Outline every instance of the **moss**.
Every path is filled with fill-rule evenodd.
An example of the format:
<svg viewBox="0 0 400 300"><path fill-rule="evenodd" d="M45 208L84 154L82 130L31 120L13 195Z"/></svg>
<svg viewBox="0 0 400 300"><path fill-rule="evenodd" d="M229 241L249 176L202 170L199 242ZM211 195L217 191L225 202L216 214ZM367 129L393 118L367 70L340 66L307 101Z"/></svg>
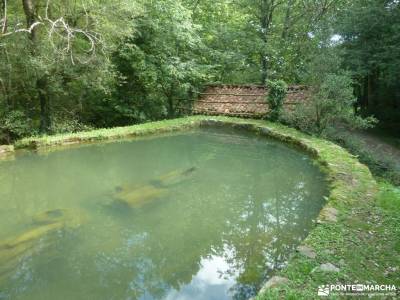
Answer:
<svg viewBox="0 0 400 300"><path fill-rule="evenodd" d="M380 209L375 207L375 201L378 189L377 184L367 167L363 165L352 155L342 148L328 141L307 135L296 130L283 125L264 121L224 117L193 116L186 118L156 122L133 126L98 130L73 134L32 138L21 140L16 143L16 148L39 148L57 145L67 145L71 143L82 143L103 140L113 140L128 137L134 137L163 132L169 132L201 126L229 126L242 128L292 144L306 151L316 159L326 172L330 183L330 194L326 205L337 210L337 222L326 222L315 227L303 242L314 249L317 254L317 258L313 260L301 256L295 253L288 263L287 267L278 272L280 276L284 276L290 279L290 284L274 289L268 290L264 295L259 295L257 299L310 299L317 298L317 285L339 282L351 283L355 281L370 281L374 278L380 279L379 283L388 282L383 278L374 276L377 271L383 273L384 266L378 270L367 258L373 256L375 244L371 244L367 239L366 232L371 231L371 226L366 222L369 218L383 215ZM311 271L320 264L329 262L338 265L340 260L344 260L346 266L341 266L341 272L332 274L316 273ZM390 253L383 250L382 257L387 258Z"/></svg>
<svg viewBox="0 0 400 300"><path fill-rule="evenodd" d="M192 118L168 120L124 127L119 127L108 129L102 129L84 132L49 136L45 136L26 138L18 141L14 144L16 149L37 149L54 146L67 146L72 144L87 143L108 140L113 140L131 137L136 137L158 133L171 132L184 129L184 128L193 126L193 124L199 118L193 117Z"/></svg>
<svg viewBox="0 0 400 300"><path fill-rule="evenodd" d="M400 215L400 187L395 187L389 183L384 181L383 181L381 182L380 183L380 191L378 197L378 204L384 209L388 211L391 211Z"/></svg>

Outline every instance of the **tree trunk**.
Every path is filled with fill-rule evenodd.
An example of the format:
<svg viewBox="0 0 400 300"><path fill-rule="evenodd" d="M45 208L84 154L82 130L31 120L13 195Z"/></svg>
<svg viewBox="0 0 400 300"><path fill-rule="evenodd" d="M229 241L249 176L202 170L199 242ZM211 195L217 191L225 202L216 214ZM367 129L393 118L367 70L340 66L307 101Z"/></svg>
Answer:
<svg viewBox="0 0 400 300"><path fill-rule="evenodd" d="M369 108L368 107L368 77L366 76L364 77L363 77L361 85L361 105L363 109Z"/></svg>
<svg viewBox="0 0 400 300"><path fill-rule="evenodd" d="M268 64L267 57L265 52L262 52L261 55L261 84L264 85L265 85L268 77Z"/></svg>
<svg viewBox="0 0 400 300"><path fill-rule="evenodd" d="M168 117L170 118L174 118L175 114L174 102L172 97L170 96L168 96Z"/></svg>
<svg viewBox="0 0 400 300"><path fill-rule="evenodd" d="M267 45L268 37L268 23L267 4L267 0L263 0L261 3L260 12L260 17L261 35L261 39L263 43L263 49L262 49L260 54L261 66L261 83L263 86L266 82L267 78L268 66L266 49Z"/></svg>
<svg viewBox="0 0 400 300"><path fill-rule="evenodd" d="M287 39L290 26L290 22L291 18L292 9L295 0L288 0L285 16L281 37L282 38L282 42Z"/></svg>
<svg viewBox="0 0 400 300"><path fill-rule="evenodd" d="M51 118L50 103L49 98L47 94L47 76L45 75L36 80L36 87L38 90L38 96L40 104L40 132L42 133L46 133L50 131L51 125Z"/></svg>
<svg viewBox="0 0 400 300"><path fill-rule="evenodd" d="M26 21L27 29L28 29L35 23L36 19L35 5L34 0L22 0L23 7L26 19ZM36 42L36 28L32 28L31 32L30 33L30 39L33 41L31 42Z"/></svg>
<svg viewBox="0 0 400 300"><path fill-rule="evenodd" d="M0 29L0 32L3 34L7 32L7 22L8 24L7 15L7 4L6 0L1 0L0 3L0 19L3 19L3 21L2 25Z"/></svg>
<svg viewBox="0 0 400 300"><path fill-rule="evenodd" d="M36 84L38 91L38 95L40 103L40 133L44 133L48 132L51 126L50 109L50 104L48 100L48 96L46 91L47 83L47 78L44 76L37 80Z"/></svg>
<svg viewBox="0 0 400 300"><path fill-rule="evenodd" d="M367 94L368 92L367 97L367 105L368 109L369 109L373 107L373 75L371 74L368 75L367 84Z"/></svg>
<svg viewBox="0 0 400 300"><path fill-rule="evenodd" d="M48 132L51 126L50 109L50 105L47 93L47 85L48 81L47 79L47 75L38 74L38 78L36 80L36 84L37 94L40 104L40 132L44 133ZM26 18L26 23L28 30L36 21L36 5L35 0L22 0L23 7ZM30 38L32 43L31 47L33 56L38 55L37 50L37 42L38 44L37 35L37 30L35 26L30 32Z"/></svg>
<svg viewBox="0 0 400 300"><path fill-rule="evenodd" d="M259 7L260 15L259 14L261 32L260 34L263 44L263 48L260 53L261 71L261 84L264 85L268 77L268 65L267 50L266 52L268 41L269 35L269 31L272 20L274 10L276 6L275 0L262 0Z"/></svg>

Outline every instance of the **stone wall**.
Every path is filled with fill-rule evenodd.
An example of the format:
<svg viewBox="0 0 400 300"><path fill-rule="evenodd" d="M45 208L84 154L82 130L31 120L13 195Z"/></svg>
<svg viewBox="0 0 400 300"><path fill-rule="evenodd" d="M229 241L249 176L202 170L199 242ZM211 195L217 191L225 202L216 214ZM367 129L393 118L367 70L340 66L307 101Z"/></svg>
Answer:
<svg viewBox="0 0 400 300"><path fill-rule="evenodd" d="M193 105L193 114L214 115L221 115L260 118L265 116L268 111L268 105L266 101L266 97L268 94L268 90L264 86L250 85L208 85L204 92L200 93L200 97ZM309 90L304 86L295 86L293 85L288 88L287 98L284 105L286 109L292 109L293 106L306 100L309 96Z"/></svg>

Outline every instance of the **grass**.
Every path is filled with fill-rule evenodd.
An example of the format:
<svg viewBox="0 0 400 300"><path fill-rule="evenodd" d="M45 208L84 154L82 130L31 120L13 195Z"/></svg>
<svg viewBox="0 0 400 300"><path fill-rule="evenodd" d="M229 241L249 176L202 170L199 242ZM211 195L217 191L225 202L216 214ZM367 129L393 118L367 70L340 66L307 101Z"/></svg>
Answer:
<svg viewBox="0 0 400 300"><path fill-rule="evenodd" d="M15 149L25 149L23 148L36 149L57 146L65 146L73 144L86 143L101 141L112 140L148 135L156 133L169 132L180 130L186 127L191 127L198 118L192 117L193 118L168 120L146 123L138 125L123 127L118 127L107 129L101 129L83 132L45 136L32 137L23 139L18 141L14 144Z"/></svg>
<svg viewBox="0 0 400 300"><path fill-rule="evenodd" d="M348 216L335 224L319 226L311 232L306 242L314 247L317 253L317 258L313 260L305 258L299 254L294 255L286 268L279 273L291 280L289 285L277 288L257 297L257 300L272 299L318 299L317 290L319 285L334 284L351 284L355 283L370 284L386 284L400 286L400 279L398 266L400 266L400 195L398 189L387 183L380 182L377 198L364 202L360 205L348 206ZM332 263L340 268L340 272L327 274L312 271L316 266L328 262ZM332 295L329 299L339 299L339 296Z"/></svg>
<svg viewBox="0 0 400 300"><path fill-rule="evenodd" d="M392 185L389 183L382 181L380 184L380 191L378 199L378 205L384 209L395 214L396 214L400 215L400 187L396 187Z"/></svg>
<svg viewBox="0 0 400 300"><path fill-rule="evenodd" d="M388 142L389 147L384 143L388 143L383 134L372 138L372 142L370 137L364 138L364 134L353 134L350 132L342 132L337 133L330 138L337 141L350 152L357 156L360 161L368 166L373 174L378 177L383 177L394 185L400 185L400 162L397 148Z"/></svg>
<svg viewBox="0 0 400 300"><path fill-rule="evenodd" d="M272 299L317 299L317 289L319 285L341 283L346 284L357 283L400 284L400 275L392 268L400 266L400 190L385 182L377 183L366 166L360 163L355 157L339 146L328 141L313 137L279 124L258 120L248 120L225 117L194 116L180 119L162 121L127 127L100 130L64 135L37 137L22 140L15 143L15 148L42 148L103 140L111 140L129 137L141 136L153 133L170 132L204 125L242 127L273 138L296 145L309 152L323 167L326 172L331 186L329 198L326 207L332 207L338 211L338 218L336 222L325 221L313 229L303 243L313 248L318 256L314 259L307 258L295 252L285 268L275 274L286 277L290 280L289 284L268 290L263 294L258 296L257 300ZM341 268L339 273L324 273L311 271L316 267L329 262ZM320 213L320 219L324 221L324 215Z"/></svg>

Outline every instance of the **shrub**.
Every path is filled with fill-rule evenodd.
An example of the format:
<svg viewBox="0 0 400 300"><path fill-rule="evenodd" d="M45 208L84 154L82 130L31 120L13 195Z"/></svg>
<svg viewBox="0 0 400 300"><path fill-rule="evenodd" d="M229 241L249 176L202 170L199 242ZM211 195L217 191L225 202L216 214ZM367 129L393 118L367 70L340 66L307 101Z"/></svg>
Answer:
<svg viewBox="0 0 400 300"><path fill-rule="evenodd" d="M356 100L353 94L352 82L351 77L347 74L328 74L323 81L317 83L312 87L310 100L300 104L290 113L285 116L286 122L306 132L324 136L329 136L330 131L340 127L345 127L353 129L359 128L360 129L372 127L376 120L371 117L363 118L355 113L354 109Z"/></svg>
<svg viewBox="0 0 400 300"><path fill-rule="evenodd" d="M31 119L26 116L22 111L17 110L9 112L3 112L0 116L0 142L10 143L15 140L24 137L37 133L33 128Z"/></svg>
<svg viewBox="0 0 400 300"><path fill-rule="evenodd" d="M286 97L288 85L282 80L277 80L275 81L267 81L267 87L269 90L268 97L267 95L267 100L269 107L269 112L268 116L271 120L275 121L279 119L280 119L282 113L284 101Z"/></svg>
<svg viewBox="0 0 400 300"><path fill-rule="evenodd" d="M79 121L76 117L72 116L69 116L61 114L56 114L52 116L52 125L49 131L53 134L68 133L72 133L82 131L87 131L93 129L93 127L86 125Z"/></svg>

